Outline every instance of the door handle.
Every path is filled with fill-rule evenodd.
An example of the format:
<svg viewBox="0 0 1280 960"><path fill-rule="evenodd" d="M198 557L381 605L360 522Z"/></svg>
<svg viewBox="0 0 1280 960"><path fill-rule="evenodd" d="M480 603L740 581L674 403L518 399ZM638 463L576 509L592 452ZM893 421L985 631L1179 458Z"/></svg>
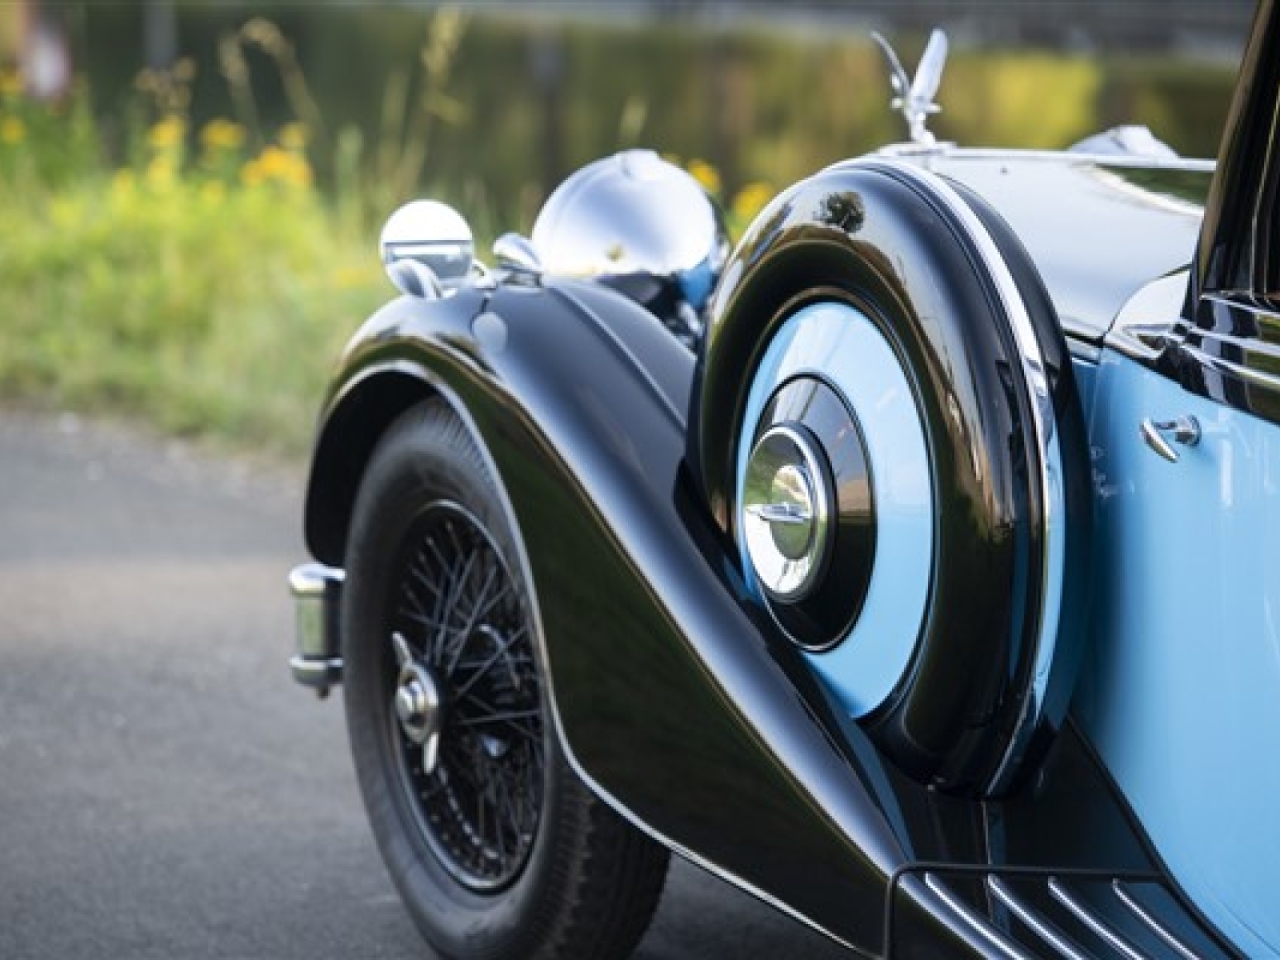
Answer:
<svg viewBox="0 0 1280 960"><path fill-rule="evenodd" d="M1201 437L1201 429L1198 419L1190 415L1172 420L1158 421L1145 417L1140 424L1140 434L1148 446L1159 455L1170 462L1178 462L1179 454L1169 441L1190 447L1198 444Z"/></svg>

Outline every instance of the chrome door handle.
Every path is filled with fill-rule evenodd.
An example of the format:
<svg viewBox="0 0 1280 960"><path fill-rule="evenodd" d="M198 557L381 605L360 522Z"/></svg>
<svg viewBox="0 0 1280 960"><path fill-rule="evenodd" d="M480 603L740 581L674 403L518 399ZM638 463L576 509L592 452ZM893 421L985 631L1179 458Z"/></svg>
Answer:
<svg viewBox="0 0 1280 960"><path fill-rule="evenodd" d="M1201 428L1197 418L1189 415L1174 420L1156 421L1150 418L1144 418L1140 425L1140 434L1148 446L1159 455L1170 462L1178 462L1180 453L1169 443L1170 439L1185 446L1194 446L1199 443L1201 436Z"/></svg>

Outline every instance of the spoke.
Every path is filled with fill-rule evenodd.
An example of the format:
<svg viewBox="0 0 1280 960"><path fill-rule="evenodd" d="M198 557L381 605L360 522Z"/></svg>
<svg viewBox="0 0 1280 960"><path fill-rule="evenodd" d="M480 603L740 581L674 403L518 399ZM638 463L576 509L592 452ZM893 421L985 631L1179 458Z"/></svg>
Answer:
<svg viewBox="0 0 1280 960"><path fill-rule="evenodd" d="M513 856L518 855L523 845L523 838L524 832L521 821L521 803L517 790L514 794L511 779L513 772L510 768L505 768L501 781L504 801L503 805L507 818L513 845Z"/></svg>
<svg viewBox="0 0 1280 960"><path fill-rule="evenodd" d="M498 649L457 689L454 695L456 700L462 700L478 681L484 677L494 664L504 657L514 643L526 635L526 629L522 627L500 643Z"/></svg>
<svg viewBox="0 0 1280 960"><path fill-rule="evenodd" d="M402 608L399 612L404 619L411 621L421 626L426 627L428 631L436 631L441 629L442 625L432 619L430 615L420 609L417 613Z"/></svg>
<svg viewBox="0 0 1280 960"><path fill-rule="evenodd" d="M540 715L540 709L535 708L526 710L497 713L484 716L460 718L454 721L457 726L468 727L494 723L504 723L535 718Z"/></svg>
<svg viewBox="0 0 1280 960"><path fill-rule="evenodd" d="M451 564L441 552L433 537L427 541L427 547L432 551L439 565L442 576L445 580L437 596L432 615L438 626L432 643L433 665L439 666L442 662L443 652L441 647L444 640L454 600L454 595L459 576L456 562Z"/></svg>
<svg viewBox="0 0 1280 960"><path fill-rule="evenodd" d="M455 632L456 639L454 644L447 643L447 636L450 631L448 624L452 622L457 606L457 600L475 562L474 554L467 557L460 570L452 578L449 585L447 607L443 612L446 618L438 633L438 640L436 648L441 655L436 664L441 666L445 654L456 660L460 648L464 646L468 637L466 632ZM447 677L450 671L445 671Z"/></svg>
<svg viewBox="0 0 1280 960"><path fill-rule="evenodd" d="M440 594L440 588L436 580L432 575L423 552L419 551L418 560L422 563L421 568L416 562L410 564L409 573L420 585L430 591L434 597Z"/></svg>
<svg viewBox="0 0 1280 960"><path fill-rule="evenodd" d="M465 649L467 642L479 621L478 613L473 610L472 614L468 616L464 626L458 635L460 640L453 652L452 660L445 672L447 676L452 676ZM482 596L487 593L493 581L498 576L498 570L490 570L489 577L481 591Z"/></svg>
<svg viewBox="0 0 1280 960"><path fill-rule="evenodd" d="M478 749L472 759L476 769L476 780L479 787L476 791L477 819L478 826L477 831L480 842L480 851L482 859L485 842L485 819L484 815L485 805L483 786L485 779L481 756L482 752Z"/></svg>

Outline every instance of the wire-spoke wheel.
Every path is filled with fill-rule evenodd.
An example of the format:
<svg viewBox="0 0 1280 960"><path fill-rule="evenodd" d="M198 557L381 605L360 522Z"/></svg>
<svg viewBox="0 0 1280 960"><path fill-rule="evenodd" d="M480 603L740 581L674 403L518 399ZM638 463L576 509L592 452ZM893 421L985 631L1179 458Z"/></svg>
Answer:
<svg viewBox="0 0 1280 960"><path fill-rule="evenodd" d="M391 876L425 938L446 958L477 958L626 957L644 932L661 892L667 851L632 828L589 792L567 765L558 740L532 606L513 531L488 469L469 434L442 403L410 409L379 442L358 493L347 551L342 617L345 703L353 756L369 819Z"/></svg>
<svg viewBox="0 0 1280 960"><path fill-rule="evenodd" d="M387 640L397 655L384 681L393 707L389 732L403 756L404 788L419 809L424 839L459 882L478 891L498 889L516 878L531 849L542 806L545 765L543 708L532 637L514 582L493 541L471 513L454 502L431 503L408 531L394 581L395 625Z"/></svg>

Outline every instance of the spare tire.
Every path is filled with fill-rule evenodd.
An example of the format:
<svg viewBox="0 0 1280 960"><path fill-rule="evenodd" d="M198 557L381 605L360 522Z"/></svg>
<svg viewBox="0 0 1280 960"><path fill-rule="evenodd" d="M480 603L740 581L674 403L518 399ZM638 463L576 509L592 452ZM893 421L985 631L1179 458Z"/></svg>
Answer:
<svg viewBox="0 0 1280 960"><path fill-rule="evenodd" d="M1013 790L1063 721L1080 658L1090 511L1086 449L1080 405L1063 334L1035 266L1011 230L979 197L911 163L873 159L836 166L789 190L760 215L728 265L713 305L690 430L690 459L714 513L738 550L747 590L805 655L835 697L901 769L931 785L965 795L994 796Z"/></svg>

